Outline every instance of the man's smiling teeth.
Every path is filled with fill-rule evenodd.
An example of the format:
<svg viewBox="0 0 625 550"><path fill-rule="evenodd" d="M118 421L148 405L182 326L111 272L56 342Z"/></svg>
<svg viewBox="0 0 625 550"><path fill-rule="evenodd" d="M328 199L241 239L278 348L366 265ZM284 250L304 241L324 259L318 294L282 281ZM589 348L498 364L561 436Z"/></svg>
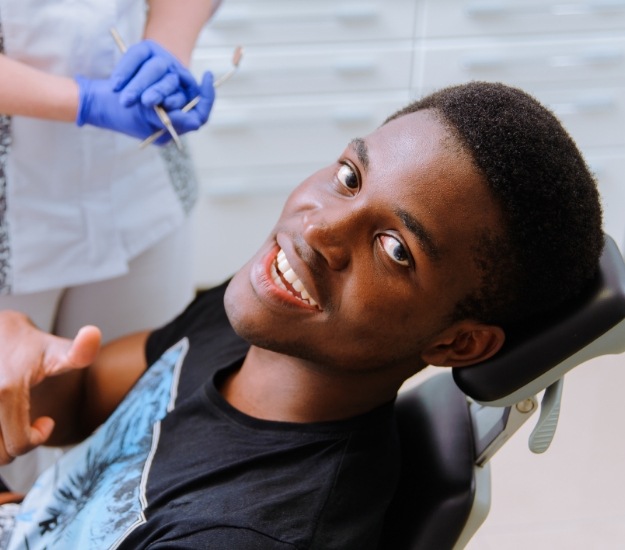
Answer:
<svg viewBox="0 0 625 550"><path fill-rule="evenodd" d="M291 267L287 260L284 252L281 248L272 267L272 277L275 284L288 292L300 300L313 306L317 307L315 300L311 297L306 289Z"/></svg>

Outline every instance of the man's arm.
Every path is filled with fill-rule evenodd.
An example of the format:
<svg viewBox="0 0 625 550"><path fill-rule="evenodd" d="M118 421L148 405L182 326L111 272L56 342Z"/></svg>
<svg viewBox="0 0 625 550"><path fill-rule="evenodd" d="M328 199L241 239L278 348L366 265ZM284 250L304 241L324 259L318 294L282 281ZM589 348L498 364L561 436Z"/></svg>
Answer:
<svg viewBox="0 0 625 550"><path fill-rule="evenodd" d="M85 373L83 390L84 402L82 408L87 414L82 424L83 432L79 437L85 437L107 419L134 385L147 368L145 349L150 331L141 331L117 339L106 344L102 349L96 361Z"/></svg>
<svg viewBox="0 0 625 550"><path fill-rule="evenodd" d="M100 332L96 327L88 326L81 329L73 340L53 336L37 329L26 316L20 313L7 310L0 312L0 423L0 463L5 463L43 443L64 444L75 442L85 437L110 414L146 368L144 348L148 333L138 333L115 341L100 349Z"/></svg>
<svg viewBox="0 0 625 550"><path fill-rule="evenodd" d="M221 0L179 0L175 2L168 0L149 0L149 6L148 17L144 34L144 38L154 40L175 55L185 66L189 66L191 56L201 29L212 16L220 5Z"/></svg>

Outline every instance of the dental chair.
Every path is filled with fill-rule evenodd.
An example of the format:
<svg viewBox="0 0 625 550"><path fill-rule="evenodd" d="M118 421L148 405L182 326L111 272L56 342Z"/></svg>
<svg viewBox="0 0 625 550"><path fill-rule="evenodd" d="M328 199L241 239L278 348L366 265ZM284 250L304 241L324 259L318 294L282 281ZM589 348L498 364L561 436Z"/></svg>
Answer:
<svg viewBox="0 0 625 550"><path fill-rule="evenodd" d="M380 550L440 550L464 548L486 518L490 505L490 460L496 451L540 408L541 412L529 441L530 449L538 454L546 451L556 430L564 375L574 367L594 357L625 352L625 264L616 243L606 234L606 244L601 260L600 273L580 298L562 308L556 314L508 335L503 349L493 359L474 366L447 370L410 389L400 392L396 404L398 428L402 449L402 469L398 490L387 512ZM540 407L537 396L543 392Z"/></svg>

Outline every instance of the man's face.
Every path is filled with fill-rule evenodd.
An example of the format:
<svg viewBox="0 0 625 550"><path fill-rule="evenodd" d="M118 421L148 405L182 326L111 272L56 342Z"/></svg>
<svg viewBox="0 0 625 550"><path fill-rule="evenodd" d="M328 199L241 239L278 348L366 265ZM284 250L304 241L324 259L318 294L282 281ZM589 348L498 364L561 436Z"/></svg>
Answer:
<svg viewBox="0 0 625 550"><path fill-rule="evenodd" d="M258 253L236 274L228 288L225 301L228 314L236 332L255 345L302 358L330 368L368 370L416 362L423 348L448 326L448 317L457 302L476 286L478 278L472 258L472 246L481 230L498 228L498 213L477 171L441 123L430 112L422 111L392 120L363 139L354 140L335 163L313 174L292 192L273 231Z"/></svg>

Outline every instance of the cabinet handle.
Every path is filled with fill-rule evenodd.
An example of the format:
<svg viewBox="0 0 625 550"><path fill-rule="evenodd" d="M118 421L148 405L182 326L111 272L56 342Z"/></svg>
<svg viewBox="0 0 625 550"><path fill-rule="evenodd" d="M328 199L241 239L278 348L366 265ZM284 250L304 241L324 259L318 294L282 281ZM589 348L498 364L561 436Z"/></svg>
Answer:
<svg viewBox="0 0 625 550"><path fill-rule="evenodd" d="M612 111L616 111L618 106L615 98L610 96L589 96L565 103L556 103L552 104L553 111L559 114L586 114L603 113Z"/></svg>
<svg viewBox="0 0 625 550"><path fill-rule="evenodd" d="M238 113L221 114L212 119L209 129L216 132L219 131L243 132L252 130L258 127L292 126L294 120L287 115L274 118L275 117L264 118L262 114L258 116L252 116L248 113L242 111ZM317 123L324 120L328 122L333 121L338 124L349 124L370 123L374 118L374 113L369 109L356 106L337 107L328 117L327 115L320 117L317 112L303 113L297 117L297 121Z"/></svg>
<svg viewBox="0 0 625 550"><path fill-rule="evenodd" d="M474 54L461 58L461 65L466 71L493 70L502 70L521 65L532 67L537 67L546 61L548 67L584 67L614 65L621 63L625 57L623 51L619 49L592 50L576 54L554 55L547 58L540 58L529 55L521 58L507 57L501 54L485 52L481 54Z"/></svg>
<svg viewBox="0 0 625 550"><path fill-rule="evenodd" d="M506 60L503 56L495 54L490 54L486 53L481 55L473 55L461 58L461 64L466 71L477 70L488 70L501 69L505 67L509 64L510 60Z"/></svg>
<svg viewBox="0 0 625 550"><path fill-rule="evenodd" d="M512 8L502 5L504 4L475 2L467 5L464 12L470 17L489 17L500 16L512 11Z"/></svg>
<svg viewBox="0 0 625 550"><path fill-rule="evenodd" d="M372 119L373 113L369 110L361 109L355 108L340 108L335 110L333 114L333 118L337 123L344 124L362 123L370 121Z"/></svg>
<svg viewBox="0 0 625 550"><path fill-rule="evenodd" d="M358 59L353 58L349 59L340 59L334 62L334 67L337 72L346 75L355 75L375 72L376 64L374 60L370 59Z"/></svg>
<svg viewBox="0 0 625 550"><path fill-rule="evenodd" d="M222 200L226 201L285 196L291 191L293 186L285 184L283 185L276 184L268 186L267 185L259 186L248 186L241 184L234 186L205 186L200 190L201 195L207 199L217 201Z"/></svg>
<svg viewBox="0 0 625 550"><path fill-rule="evenodd" d="M624 57L623 52L619 50L613 49L614 50L596 51L592 51L582 52L576 55L554 55L549 58L549 66L554 67L583 67L613 65L621 63Z"/></svg>
<svg viewBox="0 0 625 550"><path fill-rule="evenodd" d="M601 14L616 13L625 11L625 0L596 0L594 1L590 1L585 4L578 5L565 3L555 4L552 8L552 13L559 15L566 15L577 14L581 15L596 14Z"/></svg>
<svg viewBox="0 0 625 550"><path fill-rule="evenodd" d="M248 10L236 9L231 8L229 9L224 9L215 20L215 22L211 25L217 28L224 28L226 29L243 27L250 24L254 20L253 16Z"/></svg>
<svg viewBox="0 0 625 550"><path fill-rule="evenodd" d="M236 28L251 25L261 20L283 25L313 20L318 22L336 20L345 24L353 24L370 23L380 18L380 7L372 3L351 3L337 8L333 11L313 7L304 10L272 11L252 9L239 9L228 7L223 10L212 26L220 28Z"/></svg>
<svg viewBox="0 0 625 550"><path fill-rule="evenodd" d="M547 5L512 6L508 6L503 3L493 2L472 2L465 9L466 16L475 18L500 17L506 15L532 14L537 16L544 15L564 16L573 15L589 15L596 14L617 13L625 11L625 0L597 0L584 3L551 2L551 3L543 2Z"/></svg>
<svg viewBox="0 0 625 550"><path fill-rule="evenodd" d="M216 130L236 131L248 129L250 125L250 119L245 113L233 114L220 114L220 116L214 118L211 122L210 127Z"/></svg>
<svg viewBox="0 0 625 550"><path fill-rule="evenodd" d="M372 4L353 3L341 7L336 10L336 18L348 23L359 23L378 19L380 15L379 8Z"/></svg>

